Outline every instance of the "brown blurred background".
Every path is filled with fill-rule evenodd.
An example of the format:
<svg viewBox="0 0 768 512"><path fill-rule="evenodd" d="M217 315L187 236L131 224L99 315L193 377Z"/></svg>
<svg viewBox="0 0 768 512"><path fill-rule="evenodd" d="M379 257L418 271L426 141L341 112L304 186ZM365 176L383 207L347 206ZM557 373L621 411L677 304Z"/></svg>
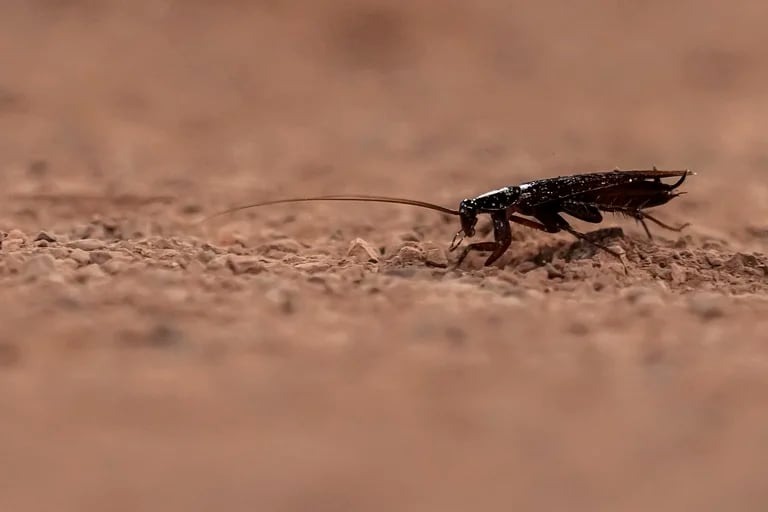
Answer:
<svg viewBox="0 0 768 512"><path fill-rule="evenodd" d="M234 180L249 193L314 189L421 194L424 189L435 199L452 200L522 178L598 168L690 167L704 174L703 181L727 175L735 180L766 163L764 131L760 128L766 112L766 5L761 2L647 2L602 1L578 2L398 2L321 0L317 1L150 1L11 0L3 3L0 94L2 186L9 191L20 188L20 174L32 158L45 159L59 178L46 187L85 186L131 190L149 187L178 195L180 186L227 191Z"/></svg>

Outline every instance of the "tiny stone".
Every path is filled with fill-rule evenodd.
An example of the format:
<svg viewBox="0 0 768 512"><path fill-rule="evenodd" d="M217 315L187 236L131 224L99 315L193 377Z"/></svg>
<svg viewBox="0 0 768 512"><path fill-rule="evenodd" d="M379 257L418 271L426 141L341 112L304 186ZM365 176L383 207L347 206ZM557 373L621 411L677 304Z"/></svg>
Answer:
<svg viewBox="0 0 768 512"><path fill-rule="evenodd" d="M68 257L70 252L70 250L64 247L55 247L50 250L50 253L54 258L59 259L63 259Z"/></svg>
<svg viewBox="0 0 768 512"><path fill-rule="evenodd" d="M103 249L106 245L104 241L96 239L91 239L87 238L73 241L66 245L72 248L81 249L85 251L91 251L101 249Z"/></svg>
<svg viewBox="0 0 768 512"><path fill-rule="evenodd" d="M34 241L44 241L49 243L53 243L57 241L56 237L44 231L42 231L38 233L39 234L35 237Z"/></svg>
<svg viewBox="0 0 768 512"><path fill-rule="evenodd" d="M750 254L740 253L736 253L729 259L725 263L725 267L730 270L734 271L738 271L744 267L754 267L758 266L760 262L756 256Z"/></svg>
<svg viewBox="0 0 768 512"><path fill-rule="evenodd" d="M379 261L379 256L376 250L366 241L360 238L357 238L350 243L347 255L359 263L364 263L368 262L375 263Z"/></svg>
<svg viewBox="0 0 768 512"><path fill-rule="evenodd" d="M113 258L112 254L107 251L102 250L93 251L90 255L90 260L94 263L101 265Z"/></svg>
<svg viewBox="0 0 768 512"><path fill-rule="evenodd" d="M298 270L312 274L318 272L323 272L329 269L330 265L325 262L308 262L304 263L296 264L295 267Z"/></svg>
<svg viewBox="0 0 768 512"><path fill-rule="evenodd" d="M705 254L705 258L708 264L712 267L719 267L724 265L725 261L725 260L719 257L709 253Z"/></svg>
<svg viewBox="0 0 768 512"><path fill-rule="evenodd" d="M81 265L88 265L91 261L91 257L89 253L82 249L76 248L70 253L69 257L76 262Z"/></svg>
<svg viewBox="0 0 768 512"><path fill-rule="evenodd" d="M447 256L445 252L441 247L434 245L430 245L426 247L425 258L425 264L428 266L443 268L446 268L448 265L448 261Z"/></svg>
<svg viewBox="0 0 768 512"><path fill-rule="evenodd" d="M670 274L672 282L677 284L686 282L687 276L685 269L676 263L670 263Z"/></svg>
<svg viewBox="0 0 768 512"><path fill-rule="evenodd" d="M200 262L206 264L210 262L216 255L216 253L212 251L205 249L198 253L197 258Z"/></svg>
<svg viewBox="0 0 768 512"><path fill-rule="evenodd" d="M689 297L688 302L689 309L703 319L707 320L723 316L724 312L722 305L722 301L720 296L714 293L700 292Z"/></svg>
<svg viewBox="0 0 768 512"><path fill-rule="evenodd" d="M26 239L26 235L21 231L17 229L13 229L8 232L8 233L6 238L9 240L13 239L20 240L24 240Z"/></svg>
<svg viewBox="0 0 768 512"><path fill-rule="evenodd" d="M218 255L209 261L206 266L207 270L211 270L214 271L224 269L228 264L228 255Z"/></svg>
<svg viewBox="0 0 768 512"><path fill-rule="evenodd" d="M24 243L24 241L20 239L13 239L9 238L2 241L2 248L6 252L15 252L19 250Z"/></svg>
<svg viewBox="0 0 768 512"><path fill-rule="evenodd" d="M422 251L415 247L405 246L400 249L395 257L396 260L403 264L413 264L421 261L422 257Z"/></svg>
<svg viewBox="0 0 768 512"><path fill-rule="evenodd" d="M275 240L267 243L262 246L266 251L278 251L286 253L298 253L303 247L296 241L292 239L288 238L283 238L281 239Z"/></svg>
<svg viewBox="0 0 768 512"><path fill-rule="evenodd" d="M265 270L265 265L259 258L252 256L244 256L230 255L226 261L227 265L234 274L243 274L247 273L252 274L258 274Z"/></svg>

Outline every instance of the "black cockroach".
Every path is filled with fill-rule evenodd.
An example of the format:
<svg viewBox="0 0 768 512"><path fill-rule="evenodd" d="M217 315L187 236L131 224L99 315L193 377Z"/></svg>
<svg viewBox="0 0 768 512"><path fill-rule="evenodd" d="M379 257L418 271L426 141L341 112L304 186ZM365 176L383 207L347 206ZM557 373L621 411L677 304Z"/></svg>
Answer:
<svg viewBox="0 0 768 512"><path fill-rule="evenodd" d="M618 253L590 239L584 234L574 229L560 214L566 214L577 219L591 223L603 222L602 212L622 214L639 221L650 240L652 236L645 221L648 220L666 229L678 232L689 225L669 226L644 210L665 204L684 192L674 192L692 172L688 170L619 170L571 175L542 179L505 187L462 200L457 210L418 200L370 195L332 195L272 200L235 207L215 214L206 219L249 208L271 205L312 201L354 201L405 204L434 210L459 217L461 228L454 237L449 250L454 251L466 237L473 237L479 214L489 214L493 224L494 240L469 244L457 259L456 266L460 265L471 251L491 251L484 265L491 265L507 250L512 241L511 222L549 233L565 231L582 240L621 259ZM664 183L662 178L680 178L672 184Z"/></svg>

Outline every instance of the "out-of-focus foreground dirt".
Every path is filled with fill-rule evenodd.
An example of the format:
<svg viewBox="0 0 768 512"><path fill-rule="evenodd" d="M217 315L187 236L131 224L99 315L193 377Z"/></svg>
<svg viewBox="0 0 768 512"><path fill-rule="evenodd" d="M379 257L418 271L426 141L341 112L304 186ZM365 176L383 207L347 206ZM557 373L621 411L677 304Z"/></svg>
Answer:
<svg viewBox="0 0 768 512"><path fill-rule="evenodd" d="M0 8L0 332L0 504L7 511L131 510L362 510L391 511L544 510L766 510L768 506L768 306L768 239L766 2L619 2L397 1L8 0ZM516 241L498 266L483 270L479 254L460 271L445 267L446 248L458 226L435 212L391 205L309 204L244 211L200 226L202 216L242 202L312 193L356 192L406 196L455 206L460 199L508 184L569 172L651 167L695 169L681 196L657 212L668 223L693 222L683 235L657 230L651 243L634 223L610 216L601 228L622 227L608 242L627 251L628 276L614 260L563 237L516 228ZM359 237L370 247L349 249Z"/></svg>

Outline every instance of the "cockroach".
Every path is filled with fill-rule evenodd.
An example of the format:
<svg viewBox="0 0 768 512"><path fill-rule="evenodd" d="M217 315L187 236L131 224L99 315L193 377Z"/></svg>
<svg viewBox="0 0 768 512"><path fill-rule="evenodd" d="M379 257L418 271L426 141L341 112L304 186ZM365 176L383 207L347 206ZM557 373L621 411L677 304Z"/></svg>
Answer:
<svg viewBox="0 0 768 512"><path fill-rule="evenodd" d="M456 250L464 239L475 236L475 228L480 214L489 214L493 226L494 240L468 244L455 262L458 268L471 251L491 252L483 265L490 266L507 251L512 241L511 222L548 233L565 231L621 260L621 256L613 250L595 241L572 227L562 214L590 223L602 223L602 212L620 214L634 219L642 225L649 239L654 239L645 220L669 230L679 232L689 225L670 226L648 213L647 209L663 205L683 193L676 190L692 172L688 170L659 170L655 168L651 170L618 170L570 175L541 179L504 187L461 201L457 210L418 200L372 195L330 195L270 200L239 206L216 213L204 220L245 209L278 204L314 201L352 201L402 204L425 208L459 217L460 227L449 247L450 252ZM677 177L677 181L671 184L662 182L662 179Z"/></svg>

